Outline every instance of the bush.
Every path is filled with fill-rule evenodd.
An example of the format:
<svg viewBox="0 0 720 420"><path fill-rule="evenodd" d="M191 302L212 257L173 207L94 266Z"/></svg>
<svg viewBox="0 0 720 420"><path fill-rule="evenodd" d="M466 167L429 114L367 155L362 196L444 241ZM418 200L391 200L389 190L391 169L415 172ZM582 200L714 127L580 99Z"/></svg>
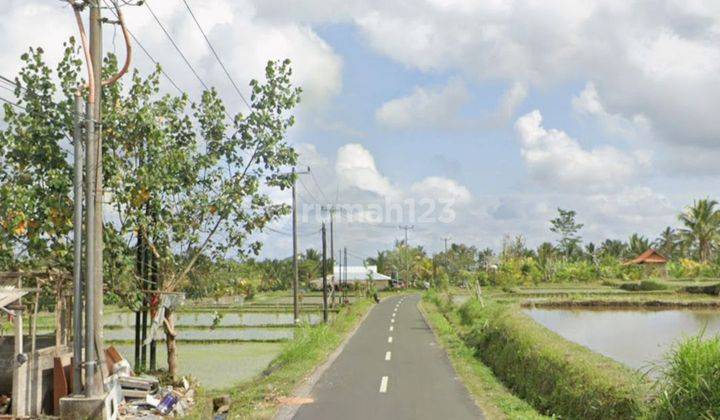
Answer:
<svg viewBox="0 0 720 420"><path fill-rule="evenodd" d="M714 296L720 295L720 284L713 284L715 285L699 286L688 286L683 289L689 293L706 294Z"/></svg>
<svg viewBox="0 0 720 420"><path fill-rule="evenodd" d="M604 286L615 287L620 287L621 285L621 283L615 281L609 280L604 280L600 283Z"/></svg>
<svg viewBox="0 0 720 420"><path fill-rule="evenodd" d="M553 281L558 282L589 282L597 280L600 276L600 271L591 263L587 261L579 261L575 262L558 262L555 267L555 271Z"/></svg>
<svg viewBox="0 0 720 420"><path fill-rule="evenodd" d="M628 291L653 291L664 290L668 289L668 286L664 284L657 281L649 280L644 280L638 283L624 283L619 286L619 288Z"/></svg>
<svg viewBox="0 0 720 420"><path fill-rule="evenodd" d="M677 262L668 263L668 274L674 278L694 278L701 277L712 278L720 276L720 267L716 264L702 263L692 260L684 258Z"/></svg>
<svg viewBox="0 0 720 420"><path fill-rule="evenodd" d="M667 364L663 371L663 377L659 384L659 391L656 410L656 419L713 419L720 418L720 381L718 381L718 372L720 372L720 338L716 337L704 341L700 335L688 339L675 348L668 356Z"/></svg>
<svg viewBox="0 0 720 420"><path fill-rule="evenodd" d="M592 419L628 419L642 417L647 411L645 385L637 375L613 360L592 352L586 348L566 340L536 323L515 309L498 305L485 307L477 317L466 340L487 365L491 367L496 375L518 395L546 414L557 415L563 418Z"/></svg>
<svg viewBox="0 0 720 420"><path fill-rule="evenodd" d="M482 317L483 308L480 302L476 299L469 299L458 309L458 313L460 317L461 323L464 325L470 325L474 322Z"/></svg>

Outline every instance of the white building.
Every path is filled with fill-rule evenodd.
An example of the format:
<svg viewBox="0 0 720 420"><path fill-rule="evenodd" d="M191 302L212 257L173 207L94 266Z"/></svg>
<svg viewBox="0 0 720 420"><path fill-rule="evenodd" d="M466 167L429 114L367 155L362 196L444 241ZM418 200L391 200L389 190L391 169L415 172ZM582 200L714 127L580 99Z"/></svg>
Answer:
<svg viewBox="0 0 720 420"><path fill-rule="evenodd" d="M358 282L362 282L372 280L375 286L379 288L384 288L389 286L391 279L391 277L381 274L377 272L377 266L352 266L342 267L342 274L340 271L340 267L335 265L333 275L335 285L341 279L348 282L350 284Z"/></svg>

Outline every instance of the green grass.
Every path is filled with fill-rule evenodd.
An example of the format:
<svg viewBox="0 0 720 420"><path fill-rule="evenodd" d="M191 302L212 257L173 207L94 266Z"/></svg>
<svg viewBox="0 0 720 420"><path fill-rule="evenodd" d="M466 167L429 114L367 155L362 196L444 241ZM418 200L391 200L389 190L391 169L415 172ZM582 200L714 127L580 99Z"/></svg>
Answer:
<svg viewBox="0 0 720 420"><path fill-rule="evenodd" d="M204 391L198 396L198 405L188 418L195 419L211 419L212 397L222 394L229 394L232 400L230 418L271 419L279 407L278 398L292 395L294 389L306 375L312 372L314 368L323 362L334 349L340 344L347 334L360 320L373 304L370 300L362 299L350 306L342 309L334 321L326 325L307 326L298 330L294 339L288 342L280 354L263 373L251 380L228 389L211 393Z"/></svg>
<svg viewBox="0 0 720 420"><path fill-rule="evenodd" d="M662 419L690 420L695 419L720 419L720 383L718 376L720 369L720 337L705 339L701 336L692 337L681 343L668 355L667 364L663 370L663 377L657 386L659 390L655 418Z"/></svg>
<svg viewBox="0 0 720 420"><path fill-rule="evenodd" d="M524 420L541 419L547 418L536 411L526 402L511 393L494 375L491 369L475 356L475 351L466 345L457 332L459 322L452 312L447 317L441 313L437 305L424 298L421 305L428 321L431 325L442 346L446 349L455 370L482 410L486 418L495 420L510 419ZM451 322L454 317L455 321Z"/></svg>
<svg viewBox="0 0 720 420"><path fill-rule="evenodd" d="M470 331L466 341L502 381L515 393L530 403L541 412L566 418L593 419L623 419L643 417L647 411L647 383L635 373L618 363L577 344L568 341L538 324L520 312L517 306L491 303L482 309L476 300L470 300L460 309Z"/></svg>

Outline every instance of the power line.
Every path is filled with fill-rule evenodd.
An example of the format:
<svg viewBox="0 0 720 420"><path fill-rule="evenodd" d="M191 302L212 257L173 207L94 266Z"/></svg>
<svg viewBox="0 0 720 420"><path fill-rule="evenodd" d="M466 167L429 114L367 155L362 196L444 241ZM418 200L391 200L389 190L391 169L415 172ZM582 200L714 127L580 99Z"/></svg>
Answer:
<svg viewBox="0 0 720 420"><path fill-rule="evenodd" d="M288 236L292 236L292 233L286 232L279 230L266 226L262 229L265 229L276 233L281 234Z"/></svg>
<svg viewBox="0 0 720 420"><path fill-rule="evenodd" d="M299 176L297 178L303 188L308 194L312 199L314 201L319 205L323 205L321 203L307 187Z"/></svg>
<svg viewBox="0 0 720 420"><path fill-rule="evenodd" d="M157 66L159 66L161 72L167 79L174 88L182 95L184 92L175 82L164 70L160 64L148 51L142 44L138 38L127 28L128 32L134 41L151 61ZM103 0L110 10L118 19L118 17L114 9L109 6L107 0Z"/></svg>
<svg viewBox="0 0 720 420"><path fill-rule="evenodd" d="M2 101L20 109L26 111L28 110L24 107L20 105L5 98L1 97L0 96L0 101Z"/></svg>
<svg viewBox="0 0 720 420"><path fill-rule="evenodd" d="M323 197L325 201L325 202L329 203L330 202L324 192L319 183L317 179L314 175L314 172L310 170L309 172L318 190Z"/></svg>
<svg viewBox="0 0 720 420"><path fill-rule="evenodd" d="M160 27L164 33L175 49L179 54L185 63L198 80L201 83L205 90L209 90L208 86L200 76L182 51L177 44L171 35L159 19L150 6L149 2L146 0L144 3L150 13L156 22Z"/></svg>
<svg viewBox="0 0 720 420"><path fill-rule="evenodd" d="M242 100L249 109L252 109L251 105L248 102L242 93L234 79L231 76L229 72L216 51L202 27L199 22L186 0L182 0L195 23L199 30L203 36L209 48L213 54L236 91Z"/></svg>

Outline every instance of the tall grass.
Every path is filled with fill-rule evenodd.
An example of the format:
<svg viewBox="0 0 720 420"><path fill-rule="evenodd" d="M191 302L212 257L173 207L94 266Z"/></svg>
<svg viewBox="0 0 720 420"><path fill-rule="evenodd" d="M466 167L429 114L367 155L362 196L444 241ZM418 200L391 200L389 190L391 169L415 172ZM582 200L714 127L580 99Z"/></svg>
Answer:
<svg viewBox="0 0 720 420"><path fill-rule="evenodd" d="M469 301L458 310L462 322L468 324L470 331L466 338L467 344L476 350L477 354L509 388L543 413L576 419L626 419L641 418L647 413L645 384L638 376L618 363L577 344L568 341L538 324L518 311L516 307L497 304L488 304L483 308L475 301Z"/></svg>
<svg viewBox="0 0 720 420"><path fill-rule="evenodd" d="M657 399L656 419L690 420L691 419L720 419L720 337L703 339L702 334L688 339L677 346L671 351L666 360L667 364L663 371L663 376L659 383L659 393Z"/></svg>

